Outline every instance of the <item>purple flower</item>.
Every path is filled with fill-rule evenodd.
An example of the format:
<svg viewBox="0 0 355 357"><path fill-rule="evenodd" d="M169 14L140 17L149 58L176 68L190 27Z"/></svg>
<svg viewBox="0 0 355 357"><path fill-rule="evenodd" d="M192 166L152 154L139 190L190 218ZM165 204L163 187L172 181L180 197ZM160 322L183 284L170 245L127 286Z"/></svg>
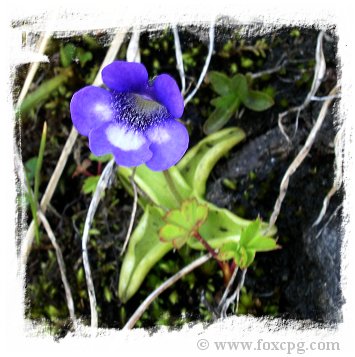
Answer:
<svg viewBox="0 0 355 357"><path fill-rule="evenodd" d="M144 65L140 63L116 61L102 69L102 80L109 90L93 86L84 87L73 95L70 105L71 116L74 125L80 134L89 137L89 148L98 157L112 152L118 165L132 167L145 163L151 170L160 171L167 169L177 163L187 150L189 139L188 133L184 125L175 120L183 115L184 107L184 102L175 80L167 74L162 74L149 81L147 71Z"/></svg>

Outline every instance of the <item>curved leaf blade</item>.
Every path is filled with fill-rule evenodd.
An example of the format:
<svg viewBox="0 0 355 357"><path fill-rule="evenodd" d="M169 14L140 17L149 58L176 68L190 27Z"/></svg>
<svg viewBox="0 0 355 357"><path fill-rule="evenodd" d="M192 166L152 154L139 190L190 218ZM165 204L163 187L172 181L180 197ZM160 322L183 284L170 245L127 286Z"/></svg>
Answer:
<svg viewBox="0 0 355 357"><path fill-rule="evenodd" d="M244 131L236 127L231 128L227 128L208 136L193 147L177 165L177 169L181 172L181 176L185 179L186 183L190 186L197 197L202 197L205 192L207 179L216 163L236 145L246 138Z"/></svg>
<svg viewBox="0 0 355 357"><path fill-rule="evenodd" d="M152 206L147 206L145 212L136 228L132 234L128 248L124 258L120 273L118 292L119 297L122 302L128 301L137 291L151 268L167 253L174 247L171 243L161 242L158 235L159 229L165 224L162 211Z"/></svg>

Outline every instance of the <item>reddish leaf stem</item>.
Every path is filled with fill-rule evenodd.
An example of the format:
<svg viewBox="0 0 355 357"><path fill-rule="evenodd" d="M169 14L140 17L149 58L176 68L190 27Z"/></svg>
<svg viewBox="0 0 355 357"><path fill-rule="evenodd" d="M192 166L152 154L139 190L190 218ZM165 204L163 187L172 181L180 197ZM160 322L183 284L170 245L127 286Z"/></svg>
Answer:
<svg viewBox="0 0 355 357"><path fill-rule="evenodd" d="M223 262L218 258L218 254L216 252L210 245L199 233L200 232L195 231L193 235L206 249L218 263L223 273L224 281L226 285L229 281L231 277L231 272L229 264L227 262Z"/></svg>

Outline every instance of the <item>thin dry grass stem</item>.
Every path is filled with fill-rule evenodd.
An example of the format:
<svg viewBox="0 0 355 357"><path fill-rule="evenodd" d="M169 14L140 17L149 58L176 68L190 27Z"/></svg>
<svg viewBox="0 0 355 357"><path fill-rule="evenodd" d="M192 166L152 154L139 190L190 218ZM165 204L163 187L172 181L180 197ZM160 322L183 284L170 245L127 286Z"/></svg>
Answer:
<svg viewBox="0 0 355 357"><path fill-rule="evenodd" d="M245 277L246 275L247 269L241 269L241 276L233 295L228 298L227 299L222 307L221 312L221 317L223 318L227 317L227 311L229 307L234 301L236 302L235 313L237 313L239 305L239 300L241 288L244 286Z"/></svg>
<svg viewBox="0 0 355 357"><path fill-rule="evenodd" d="M318 36L315 54L316 65L315 66L314 75L310 91L308 93L304 101L301 105L291 108L286 111L279 114L278 119L278 125L282 134L283 134L289 144L291 140L287 134L284 127L282 122L285 117L292 113L297 112L296 119L295 131L293 137L296 133L298 128L298 121L301 111L305 109L309 104L312 100L318 90L326 71L326 64L323 51L323 45L322 43L324 35L324 31L321 31Z"/></svg>
<svg viewBox="0 0 355 357"><path fill-rule="evenodd" d="M127 232L123 246L120 255L122 256L124 253L128 244L133 228L134 223L137 209L138 195L137 191L137 187L134 181L134 177L136 170L136 166L132 171L132 176L131 174L130 180L133 190L133 199L134 197L133 204L129 226Z"/></svg>
<svg viewBox="0 0 355 357"><path fill-rule="evenodd" d="M73 126L63 149L53 173L47 186L41 201L40 206L41 211L45 214L48 205L52 198L67 161L76 140L78 133ZM115 35L105 57L103 62L93 83L93 85L98 86L102 85L101 72L104 67L115 59L117 53L123 42L125 37L125 33L121 32ZM21 246L21 256L20 261L24 269L27 264L27 260L32 246L35 230L34 221L32 220Z"/></svg>
<svg viewBox="0 0 355 357"><path fill-rule="evenodd" d="M95 291L91 272L87 248L89 240L89 234L93 219L103 193L108 186L110 181L115 163L113 158L105 167L101 175L89 207L85 222L83 234L82 239L82 252L83 262L87 285L90 303L91 319L91 327L95 329L98 327L97 305Z"/></svg>
<svg viewBox="0 0 355 357"><path fill-rule="evenodd" d="M334 96L322 96L320 97L314 96L310 99L313 101L323 101L331 99L337 99L341 97L340 95L336 95Z"/></svg>
<svg viewBox="0 0 355 357"><path fill-rule="evenodd" d="M41 62L33 62L30 66L25 81L23 85L16 104L16 108L19 108L23 101L28 91L37 71L39 67L40 63ZM40 35L40 37L38 41L37 50L39 54L43 54L44 53L49 40L51 36L50 32L45 32Z"/></svg>
<svg viewBox="0 0 355 357"><path fill-rule="evenodd" d="M335 170L335 175L334 182L332 187L327 194L323 202L322 208L319 215L313 225L314 226L318 225L322 220L327 210L330 200L335 193L339 190L342 184L343 179L342 175L343 163L343 154L344 132L344 127L341 127L335 137L334 143L335 157L335 164L334 162Z"/></svg>
<svg viewBox="0 0 355 357"><path fill-rule="evenodd" d="M262 71L256 73L252 73L251 76L251 77L253 80L259 78L263 76L268 75L279 72L282 69L286 66L287 62L286 60L281 63L282 64L277 65L273 68Z"/></svg>
<svg viewBox="0 0 355 357"><path fill-rule="evenodd" d="M188 274L198 267L202 265L210 259L212 255L208 254L199 258L186 266L162 284L147 297L130 318L129 320L123 328L124 329L132 329L143 314L154 300L163 292L170 287L184 276Z"/></svg>
<svg viewBox="0 0 355 357"><path fill-rule="evenodd" d="M66 269L63 257L62 252L58 244L54 234L49 223L44 214L40 211L38 211L38 216L42 223L44 228L45 229L50 240L55 250L58 264L61 276L61 278L65 291L66 298L68 310L69 312L70 318L75 328L76 324L75 310L74 305L73 298L68 280L66 274Z"/></svg>
<svg viewBox="0 0 355 357"><path fill-rule="evenodd" d="M343 205L342 203L338 205L333 212L329 217L325 223L323 224L321 228L316 235L314 239L318 239L329 224L335 217L340 209L341 209Z"/></svg>
<svg viewBox="0 0 355 357"><path fill-rule="evenodd" d="M203 69L202 70L198 81L195 88L194 89L187 97L184 101L184 105L186 106L192 99L198 90L204 79L208 70L210 62L213 52L214 48L215 28L215 20L214 18L211 22L209 32L209 48L208 52Z"/></svg>
<svg viewBox="0 0 355 357"><path fill-rule="evenodd" d="M225 303L228 295L236 278L239 268L236 266L230 279L225 290L221 299L218 306L218 309L222 310Z"/></svg>
<svg viewBox="0 0 355 357"><path fill-rule="evenodd" d="M141 60L139 44L140 36L140 31L138 28L134 28L133 31L130 41L127 48L126 58L128 62L140 62Z"/></svg>
<svg viewBox="0 0 355 357"><path fill-rule="evenodd" d="M320 111L317 119L311 131L310 132L304 145L296 157L288 168L281 182L279 195L274 206L274 209L269 222L268 230L274 225L277 219L280 212L281 206L286 194L288 187L290 178L301 164L308 154L313 144L317 134L321 126L328 111L328 109L333 99L331 99L324 102ZM338 90L338 86L335 86L331 91L329 95L332 96L336 94Z"/></svg>
<svg viewBox="0 0 355 357"><path fill-rule="evenodd" d="M175 52L177 68L180 76L181 84L181 92L183 97L186 91L186 82L184 68L182 52L181 47L180 40L177 28L176 24L175 26L174 24L172 28L174 39Z"/></svg>

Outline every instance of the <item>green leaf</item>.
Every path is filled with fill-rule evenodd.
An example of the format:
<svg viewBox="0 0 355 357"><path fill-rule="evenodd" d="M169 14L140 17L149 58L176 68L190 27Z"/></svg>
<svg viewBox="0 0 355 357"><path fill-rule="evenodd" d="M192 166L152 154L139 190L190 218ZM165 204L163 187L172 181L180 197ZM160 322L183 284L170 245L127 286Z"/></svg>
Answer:
<svg viewBox="0 0 355 357"><path fill-rule="evenodd" d="M233 76L231 80L232 84L232 90L233 94L235 94L242 103L248 95L248 84L247 80L245 76L241 74L235 74L237 75Z"/></svg>
<svg viewBox="0 0 355 357"><path fill-rule="evenodd" d="M236 259L236 263L240 268L244 269L250 266L254 260L255 258L255 251L250 249L246 249L243 247L241 247L240 250L240 254L239 259Z"/></svg>
<svg viewBox="0 0 355 357"><path fill-rule="evenodd" d="M240 245L236 242L228 242L222 246L218 254L218 258L223 261L226 261L236 257L236 255L239 250Z"/></svg>
<svg viewBox="0 0 355 357"><path fill-rule="evenodd" d="M81 66L83 68L87 62L91 61L93 58L93 56L91 52L87 52L81 48L78 48L77 55L78 58Z"/></svg>
<svg viewBox="0 0 355 357"><path fill-rule="evenodd" d="M153 171L149 169L146 165L142 165L137 168L134 176L134 180L141 190L145 192L148 197L158 206L162 206L168 209L175 208L177 207L176 199L170 190L163 172ZM180 196L185 199L191 196L191 188L190 188L177 168L173 166L169 170L171 176L174 182L176 188ZM118 167L118 173L124 185L130 190L130 178L132 173L132 169L120 166ZM148 203L148 200L144 200L145 204Z"/></svg>
<svg viewBox="0 0 355 357"><path fill-rule="evenodd" d="M210 101L210 103L216 107L221 107L224 109L228 108L227 107L231 106L236 99L236 97L234 94L231 94L227 95L215 98Z"/></svg>
<svg viewBox="0 0 355 357"><path fill-rule="evenodd" d="M230 94L231 88L231 82L230 78L226 75L224 73L215 71L212 71L208 73L208 77L212 85L213 90L217 93L223 96L226 95Z"/></svg>
<svg viewBox="0 0 355 357"><path fill-rule="evenodd" d="M220 158L224 156L229 150L240 142L245 139L245 134L241 129L234 127L228 128L208 136L188 151L182 160L178 163L177 167L187 184L192 188L194 193L197 197L201 197L204 195L206 187L206 183L211 171Z"/></svg>
<svg viewBox="0 0 355 357"><path fill-rule="evenodd" d="M144 214L140 220L138 225L131 236L127 251L124 258L120 273L118 294L121 301L125 302L133 296L139 288L144 279L152 267L168 252L173 249L173 244L160 241L158 234L159 229L166 223L163 220L164 212L157 208L147 205Z"/></svg>
<svg viewBox="0 0 355 357"><path fill-rule="evenodd" d="M166 224L160 229L159 234L160 240L163 242L171 242L175 248L180 249L186 242L188 238L187 231L182 227L171 224Z"/></svg>
<svg viewBox="0 0 355 357"><path fill-rule="evenodd" d="M249 247L248 245L251 240L258 234L260 234L260 228L261 224L260 220L257 219L249 224L242 232L240 242L241 246Z"/></svg>
<svg viewBox="0 0 355 357"><path fill-rule="evenodd" d="M280 247L276 242L275 240L269 237L255 236L248 244L248 249L252 249L258 252L264 252L279 249Z"/></svg>
<svg viewBox="0 0 355 357"><path fill-rule="evenodd" d="M254 260L255 256L255 250L243 247L238 243L233 242L229 242L225 244L221 247L218 257L219 256L221 260L227 260L234 259L237 265L238 266L243 269L246 268L251 265Z"/></svg>
<svg viewBox="0 0 355 357"><path fill-rule="evenodd" d="M241 268L245 268L251 265L254 260L256 252L267 251L273 250L279 248L274 239L262 236L261 229L266 229L266 224L264 224L258 219L251 222L243 228L240 234L240 241L230 241L223 244L220 249L219 256L221 260L228 260L233 258L238 266Z"/></svg>
<svg viewBox="0 0 355 357"><path fill-rule="evenodd" d="M183 227L186 230L193 230L193 229L197 230L202 224L206 220L208 213L208 206L199 204L197 200L194 198L189 200L184 201L179 209L175 209L168 212L165 217L164 220L168 223Z"/></svg>
<svg viewBox="0 0 355 357"><path fill-rule="evenodd" d="M35 200L34 199L34 195L31 188L28 177L27 176L25 172L25 176L27 191L26 197L30 205L32 216L34 221L35 229L35 235L37 244L39 243L40 239L38 224L37 211L37 204Z"/></svg>
<svg viewBox="0 0 355 357"><path fill-rule="evenodd" d="M233 115L238 109L240 104L240 100L233 93L231 95L220 97L212 101L214 106L215 105L218 107L213 111L204 124L203 129L206 134L210 134L215 132L223 127L230 119Z"/></svg>
<svg viewBox="0 0 355 357"><path fill-rule="evenodd" d="M16 114L17 118L20 114L25 114L33 108L50 97L53 91L55 91L73 75L72 69L69 66L69 68L62 70L59 75L55 77L43 82L37 89L27 95L22 103L16 110Z"/></svg>
<svg viewBox="0 0 355 357"><path fill-rule="evenodd" d="M168 211L163 220L168 223L162 227L159 232L160 240L164 242L172 242L176 248L180 248L187 242L189 238L193 238L194 234L198 231L202 224L206 221L208 214L208 209L207 205L199 204L195 198L184 201L179 209Z"/></svg>
<svg viewBox="0 0 355 357"><path fill-rule="evenodd" d="M47 130L47 126L46 122L44 122L41 139L37 163L36 164L35 174L34 181L34 199L36 203L39 201L39 189L41 177L40 176L44 154L45 146L46 146Z"/></svg>
<svg viewBox="0 0 355 357"><path fill-rule="evenodd" d="M61 63L63 67L69 67L75 57L76 52L76 48L74 44L70 43L69 43L64 46L61 46L60 51L60 57Z"/></svg>
<svg viewBox="0 0 355 357"><path fill-rule="evenodd" d="M247 96L243 101L243 104L249 109L255 111L263 111L269 109L273 104L274 106L274 101L271 96L267 94L260 91L256 91L250 90Z"/></svg>
<svg viewBox="0 0 355 357"><path fill-rule="evenodd" d="M36 167L38 159L38 157L34 157L28 160L27 160L24 166L25 166L25 170L27 178L31 186L33 183L33 179L34 181Z"/></svg>
<svg viewBox="0 0 355 357"><path fill-rule="evenodd" d="M34 174L34 193L32 191L29 178L26 172L25 173L27 189L27 197L29 201L34 222L35 227L35 231L36 241L38 245L40 241L40 236L38 222L37 214L38 208L39 194L40 178L41 180L40 174L43 160L47 134L47 125L45 121L44 123L41 138L39 152L38 157L35 161Z"/></svg>
<svg viewBox="0 0 355 357"><path fill-rule="evenodd" d="M99 179L100 179L100 175L96 175L98 176L90 176L86 178L85 177L84 183L82 189L82 191L86 194L94 193L96 189Z"/></svg>

